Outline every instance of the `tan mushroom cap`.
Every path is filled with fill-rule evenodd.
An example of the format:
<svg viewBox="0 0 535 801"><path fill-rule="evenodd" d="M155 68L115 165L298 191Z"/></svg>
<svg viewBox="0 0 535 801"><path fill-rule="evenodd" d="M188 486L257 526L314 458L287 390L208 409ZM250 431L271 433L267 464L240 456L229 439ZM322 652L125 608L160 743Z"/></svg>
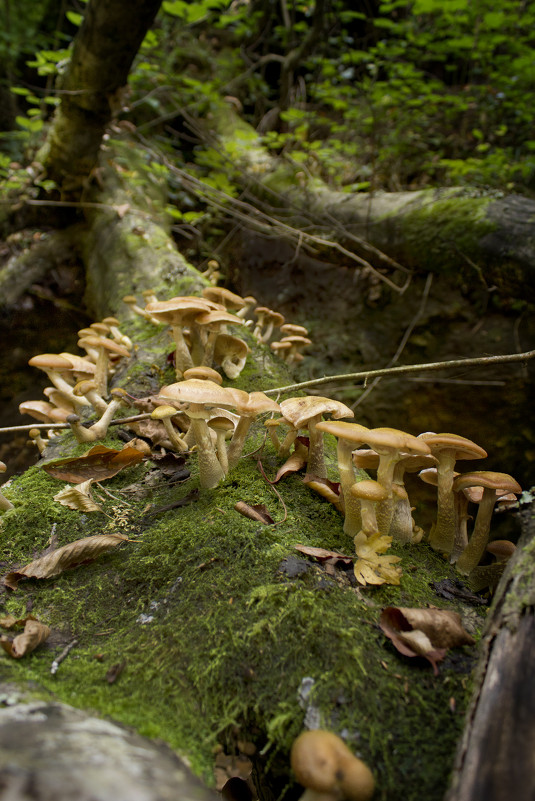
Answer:
<svg viewBox="0 0 535 801"><path fill-rule="evenodd" d="M240 416L256 416L262 413L280 410L279 404L264 393L259 391L254 391L250 393L231 387L227 388L227 390L234 400L234 407Z"/></svg>
<svg viewBox="0 0 535 801"><path fill-rule="evenodd" d="M453 486L455 490L463 490L472 487L480 487L489 489L493 489L498 493L504 494L513 493L518 494L522 492L522 488L514 478L507 474L491 471L473 471L457 476L454 480Z"/></svg>
<svg viewBox="0 0 535 801"><path fill-rule="evenodd" d="M359 424L347 422L340 420L330 420L328 421L322 421L317 424L316 428L321 431L331 434L349 443L362 444L367 444L369 440L365 437L371 430Z"/></svg>
<svg viewBox="0 0 535 801"><path fill-rule="evenodd" d="M247 300L223 287L205 287L202 291L202 297L222 305L227 309L236 310L241 309L247 305Z"/></svg>
<svg viewBox="0 0 535 801"><path fill-rule="evenodd" d="M151 413L151 418L157 420L161 420L169 418L180 413L175 407L165 404L157 406Z"/></svg>
<svg viewBox="0 0 535 801"><path fill-rule="evenodd" d="M190 379L162 387L158 396L157 400L170 401L182 403L203 405L209 407L215 406L230 407L235 407L234 397L230 394L230 390L219 385L212 381L199 379Z"/></svg>
<svg viewBox="0 0 535 801"><path fill-rule="evenodd" d="M495 540L486 545L486 551L490 553L495 557L497 561L501 562L509 560L516 550L516 545L508 540Z"/></svg>
<svg viewBox="0 0 535 801"><path fill-rule="evenodd" d="M306 346L312 344L312 340L311 340L305 336L299 335L292 335L284 337L279 341L282 343L289 342L293 346Z"/></svg>
<svg viewBox="0 0 535 801"><path fill-rule="evenodd" d="M94 336L82 337L78 342L79 346L84 347L86 346L90 348L104 349L110 353L125 357L129 357L130 353L126 348L114 341L105 337Z"/></svg>
<svg viewBox="0 0 535 801"><path fill-rule="evenodd" d="M326 414L330 414L333 419L337 420L341 418L353 417L354 413L350 408L341 402L322 396L306 396L299 398L292 398L284 400L280 404L280 408L284 418L290 422L297 429L306 427L310 420L320 415Z"/></svg>
<svg viewBox="0 0 535 801"><path fill-rule="evenodd" d="M280 326L280 330L286 335L298 335L306 337L308 333L308 329L303 326L295 324L286 323Z"/></svg>
<svg viewBox="0 0 535 801"><path fill-rule="evenodd" d="M199 366L186 369L183 374L184 380L194 379L209 380L221 386L223 382L222 376L215 370L207 366Z"/></svg>
<svg viewBox="0 0 535 801"><path fill-rule="evenodd" d="M113 327L117 326L121 323L120 322L117 317L110 316L103 318L101 322L109 326L113 326Z"/></svg>
<svg viewBox="0 0 535 801"><path fill-rule="evenodd" d="M403 431L387 427L370 429L365 442L380 454L392 450L397 450L407 455L425 455L430 454L431 450L429 446L425 441Z"/></svg>
<svg viewBox="0 0 535 801"><path fill-rule="evenodd" d="M448 433L436 433L426 432L417 437L428 444L433 454L436 455L442 451L449 450L453 450L455 455L456 460L487 458L487 452L481 447L472 441L459 435Z"/></svg>
<svg viewBox="0 0 535 801"><path fill-rule="evenodd" d="M282 341L275 341L270 344L270 349L275 352L284 351L284 350L289 351L292 347L292 343L288 341L280 340Z"/></svg>
<svg viewBox="0 0 535 801"><path fill-rule="evenodd" d="M338 735L319 729L304 732L294 741L291 751L291 765L298 783L317 794L324 794L324 801L327 797L333 799L346 799L350 801L369 801L373 794L375 785L373 775L364 762L356 758Z"/></svg>
<svg viewBox="0 0 535 801"><path fill-rule="evenodd" d="M379 454L375 451L371 449L357 449L352 452L352 460L355 467L366 470L376 470L379 464L380 458Z"/></svg>
<svg viewBox="0 0 535 801"><path fill-rule="evenodd" d="M145 310L160 321L173 325L179 325L183 324L195 317L198 312L209 311L215 308L220 308L219 304L215 304L209 300L198 297L183 296L170 299L166 301L161 301L148 303Z"/></svg>
<svg viewBox="0 0 535 801"><path fill-rule="evenodd" d="M262 318L264 324L268 322L273 322L274 326L278 327L284 323L285 319L283 315L267 307L258 306L254 309L254 313L258 316Z"/></svg>
<svg viewBox="0 0 535 801"><path fill-rule="evenodd" d="M351 494L362 500L367 500L377 502L383 501L388 497L389 493L379 482L370 479L355 483L351 488Z"/></svg>
<svg viewBox="0 0 535 801"><path fill-rule="evenodd" d="M212 326L217 329L222 324L244 325L244 321L233 314L224 310L211 310L213 311L202 312L195 317L195 323L209 328Z"/></svg>
<svg viewBox="0 0 535 801"><path fill-rule="evenodd" d="M89 328L95 335L95 333L100 336L106 336L110 331L110 326L102 322L95 322L90 325Z"/></svg>
<svg viewBox="0 0 535 801"><path fill-rule="evenodd" d="M46 401L28 401L20 402L19 407L18 406L20 414L27 414L35 419L45 423L51 421L51 414L57 407Z"/></svg>
<svg viewBox="0 0 535 801"><path fill-rule="evenodd" d="M65 352L61 352L60 356L69 361L73 372L77 374L94 375L96 368L95 364L88 359L78 355Z"/></svg>
<svg viewBox="0 0 535 801"><path fill-rule="evenodd" d="M239 338L228 334L219 334L216 343L214 353L215 361L219 364L226 357L245 358L250 351L250 349L246 342Z"/></svg>
<svg viewBox="0 0 535 801"><path fill-rule="evenodd" d="M46 353L33 356L28 362L29 365L45 370L52 370L56 371L69 370L71 369L71 363L65 358L57 354Z"/></svg>

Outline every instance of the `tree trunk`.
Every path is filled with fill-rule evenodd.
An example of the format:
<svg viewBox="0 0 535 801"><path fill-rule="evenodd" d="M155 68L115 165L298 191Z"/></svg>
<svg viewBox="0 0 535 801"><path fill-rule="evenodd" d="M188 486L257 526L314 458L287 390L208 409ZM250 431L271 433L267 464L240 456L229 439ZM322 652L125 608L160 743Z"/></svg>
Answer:
<svg viewBox="0 0 535 801"><path fill-rule="evenodd" d="M123 105L121 94L126 84L131 65L145 35L161 5L161 0L134 0L126 5L122 0L89 0L80 30L75 39L71 58L66 73L61 82L61 101L45 144L38 156L45 166L49 177L57 182L64 196L77 198L84 183L95 165L106 126Z"/></svg>
<svg viewBox="0 0 535 801"><path fill-rule="evenodd" d="M447 801L502 801L506 798L529 801L535 797L535 695L533 691L533 666L535 662L535 586L533 578L533 546L535 535L535 519L532 503L522 515L524 531L514 560L500 584L481 644L481 655L473 698L455 765L451 789L447 796Z"/></svg>

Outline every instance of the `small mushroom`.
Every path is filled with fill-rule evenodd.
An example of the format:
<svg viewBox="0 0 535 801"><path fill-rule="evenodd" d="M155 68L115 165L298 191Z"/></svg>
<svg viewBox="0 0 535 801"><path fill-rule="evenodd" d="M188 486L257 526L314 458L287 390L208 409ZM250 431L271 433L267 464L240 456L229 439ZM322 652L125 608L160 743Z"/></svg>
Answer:
<svg viewBox="0 0 535 801"><path fill-rule="evenodd" d="M353 755L342 739L333 733L319 729L304 732L294 741L291 751L291 765L297 781L306 788L300 801L340 801L345 798L349 801L369 801L374 793L375 783L372 773L364 762Z"/></svg>
<svg viewBox="0 0 535 801"><path fill-rule="evenodd" d="M323 433L315 428L322 419L323 415L327 415L336 420L343 418L353 417L354 413L350 408L341 402L320 396L304 396L306 397L286 399L280 403L280 409L284 418L298 431L307 428L309 433L309 452L307 468L307 473L322 478L328 477L324 459L323 438Z"/></svg>
<svg viewBox="0 0 535 801"><path fill-rule="evenodd" d="M245 366L248 353L250 349L246 342L239 338L228 334L219 334L216 341L214 351L214 360L216 364L220 365L226 376L232 380L237 378Z"/></svg>
<svg viewBox="0 0 535 801"><path fill-rule="evenodd" d="M443 553L447 556L451 554L454 546L455 532L455 501L453 490L454 467L457 460L462 459L478 459L487 457L486 451L477 444L466 438L455 434L445 433L436 434L432 432L425 432L417 437L428 443L432 453L438 460L437 472L438 478L437 503L437 519L429 538L429 542L432 548Z"/></svg>
<svg viewBox="0 0 535 801"><path fill-rule="evenodd" d="M0 489L0 511L7 511L14 508L14 506L3 494ZM6 464L0 460L0 473L6 473L7 468Z"/></svg>
<svg viewBox="0 0 535 801"><path fill-rule="evenodd" d="M355 545L360 544L364 541L378 532L376 509L378 504L386 500L389 496L389 491L381 484L377 481L366 479L356 483L351 487L350 491L352 495L360 500L360 504L362 525L361 530L355 535Z"/></svg>
<svg viewBox="0 0 535 801"><path fill-rule="evenodd" d="M200 313L195 318L195 324L206 331L207 333L204 345L204 351L200 363L204 365L210 366L214 360L216 342L221 333L226 333L227 325L244 325L243 320L232 313L222 310L212 310L212 311Z"/></svg>
<svg viewBox="0 0 535 801"><path fill-rule="evenodd" d="M516 480L507 474L490 471L474 471L459 476L454 480L458 490L471 486L483 487L483 493L478 512L468 544L457 561L456 568L461 574L468 575L478 564L487 546L494 507L497 500L497 490L504 494L513 493L517 494L523 491Z"/></svg>
<svg viewBox="0 0 535 801"><path fill-rule="evenodd" d="M494 594L496 587L504 572L506 565L516 551L515 544L507 540L495 540L487 545L486 551L495 557L495 561L491 564L487 565L478 565L470 572L468 580L471 589L475 592L479 592L488 587L491 594Z"/></svg>
<svg viewBox="0 0 535 801"><path fill-rule="evenodd" d="M257 321L253 331L253 335L258 342L263 343L267 343L272 335L274 327L279 327L286 321L283 315L266 307L257 306L254 311L257 317Z"/></svg>
<svg viewBox="0 0 535 801"><path fill-rule="evenodd" d="M40 354L31 358L28 362L28 365L36 367L44 371L53 385L67 398L71 401L76 408L83 406L90 406L89 402L84 398L76 398L73 394L72 389L72 385L66 380L64 376L71 373L72 369L71 363L68 359L61 355L55 354Z"/></svg>
<svg viewBox="0 0 535 801"><path fill-rule="evenodd" d="M180 452L184 452L188 450L188 445L180 436L172 423L172 417L180 413L171 405L160 405L155 408L151 414L151 419L161 421L166 431L169 440L174 450Z"/></svg>
<svg viewBox="0 0 535 801"><path fill-rule="evenodd" d="M234 423L228 418L221 415L212 418L208 421L208 425L216 434L216 450L218 459L225 474L227 474L229 469L226 439L235 429Z"/></svg>
<svg viewBox="0 0 535 801"><path fill-rule="evenodd" d="M107 395L108 379L108 374L110 362L110 355L113 354L127 358L130 356L130 352L125 348L114 341L105 337L94 336L92 337L84 337L79 340L78 345L84 347L94 348L97 352L97 357L95 374L94 378L98 394L103 398Z"/></svg>
<svg viewBox="0 0 535 801"><path fill-rule="evenodd" d="M48 443L48 440L43 439L40 430L36 428L32 428L28 433L31 441L35 444L38 449L40 454L44 452Z"/></svg>
<svg viewBox="0 0 535 801"><path fill-rule="evenodd" d="M227 388L228 392L234 401L233 406L240 418L231 440L228 451L228 457L229 471L238 464L242 452L247 434L254 419L259 415L266 412L280 411L279 404L262 392L254 392L248 393L244 391L233 388Z"/></svg>

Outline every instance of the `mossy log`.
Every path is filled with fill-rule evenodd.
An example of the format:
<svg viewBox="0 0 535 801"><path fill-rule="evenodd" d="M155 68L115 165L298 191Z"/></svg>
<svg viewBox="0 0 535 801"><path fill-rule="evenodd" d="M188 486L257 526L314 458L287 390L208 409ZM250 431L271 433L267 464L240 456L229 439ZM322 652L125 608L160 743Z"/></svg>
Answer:
<svg viewBox="0 0 535 801"><path fill-rule="evenodd" d="M282 221L295 220L296 228L305 223L306 229L338 243L368 262L402 291L406 284L406 273L396 269L393 259L409 270L421 273L442 273L458 280L482 281L514 297L535 301L535 241L533 237L533 221L535 217L535 200L525 197L458 187L400 192L351 193L333 190L318 178L306 174L300 166L270 156L262 146L258 135L229 106L211 117L211 131L219 136L220 146L243 171L241 181L250 198L257 198L275 219L278 208L283 210Z"/></svg>
<svg viewBox="0 0 535 801"><path fill-rule="evenodd" d="M533 769L533 755L535 747L535 699L532 690L533 666L535 662L535 587L533 577L533 555L535 548L535 511L532 504L522 513L523 531L518 550L501 583L482 638L480 664L477 672L474 693L454 770L451 790L447 796L447 801L496 801L513 796L520 801L529 801L535 796L535 775Z"/></svg>

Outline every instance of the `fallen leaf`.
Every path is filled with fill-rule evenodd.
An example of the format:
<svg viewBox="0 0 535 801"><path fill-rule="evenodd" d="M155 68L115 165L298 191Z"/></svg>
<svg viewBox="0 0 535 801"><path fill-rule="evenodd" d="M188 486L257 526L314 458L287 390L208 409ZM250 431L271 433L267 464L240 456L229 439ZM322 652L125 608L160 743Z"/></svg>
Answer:
<svg viewBox="0 0 535 801"><path fill-rule="evenodd" d="M30 652L47 639L50 633L50 628L32 617L29 617L26 621L24 631L11 640L5 636L0 637L0 644L5 651L12 657L17 659Z"/></svg>
<svg viewBox="0 0 535 801"><path fill-rule="evenodd" d="M106 673L106 680L109 684L113 684L122 673L126 665L126 659L123 662L115 664L111 667L110 667Z"/></svg>
<svg viewBox="0 0 535 801"><path fill-rule="evenodd" d="M393 538L376 532L364 542L356 545L357 558L354 568L355 577L360 584L381 585L385 583L399 585L402 571L400 567L395 566L401 559L396 556L383 556L384 552L390 547Z"/></svg>
<svg viewBox="0 0 535 801"><path fill-rule="evenodd" d="M103 511L102 507L93 500L90 493L90 489L93 479L88 480L75 486L68 486L55 495L53 499L57 501L61 504L71 509L78 510L85 512L91 512L95 511L99 512Z"/></svg>
<svg viewBox="0 0 535 801"><path fill-rule="evenodd" d="M26 623L26 619L18 619L11 615L7 615L0 619L0 626L7 629L11 629L17 625L22 625Z"/></svg>
<svg viewBox="0 0 535 801"><path fill-rule="evenodd" d="M298 471L302 469L306 466L308 458L308 448L300 442L296 441L294 451L276 473L275 478L270 483L275 484L287 475Z"/></svg>
<svg viewBox="0 0 535 801"><path fill-rule="evenodd" d="M419 656L426 658L432 665L434 674L438 675L437 662L443 660L449 648L464 645L469 645L475 643L473 639L463 627L458 613L449 610L387 607L381 613L379 625L387 637L391 639L398 652L410 657Z"/></svg>
<svg viewBox="0 0 535 801"><path fill-rule="evenodd" d="M340 561L347 565L352 564L353 558L339 553L321 548L298 544L294 546L295 549L306 555L314 558L321 562L328 562L335 563Z"/></svg>
<svg viewBox="0 0 535 801"><path fill-rule="evenodd" d="M274 521L268 512L267 507L263 504L250 505L240 501L235 504L234 509L244 516L261 523L265 525L270 525L274 524Z"/></svg>
<svg viewBox="0 0 535 801"><path fill-rule="evenodd" d="M110 449L101 445L95 445L88 453L81 457L63 459L43 465L43 468L51 477L77 484L90 480L101 481L112 477L124 468L136 465L143 460L144 456L140 451L127 445L122 450Z"/></svg>
<svg viewBox="0 0 535 801"><path fill-rule="evenodd" d="M303 483L334 505L344 515L344 502L340 487L340 483L331 481L328 479L307 473L303 479Z"/></svg>
<svg viewBox="0 0 535 801"><path fill-rule="evenodd" d="M33 561L19 570L14 571L6 575L3 580L4 585L9 588L15 590L21 578L38 578L38 579L55 577L64 571L92 561L103 554L129 539L125 535L117 534L109 535L95 535L75 541Z"/></svg>

